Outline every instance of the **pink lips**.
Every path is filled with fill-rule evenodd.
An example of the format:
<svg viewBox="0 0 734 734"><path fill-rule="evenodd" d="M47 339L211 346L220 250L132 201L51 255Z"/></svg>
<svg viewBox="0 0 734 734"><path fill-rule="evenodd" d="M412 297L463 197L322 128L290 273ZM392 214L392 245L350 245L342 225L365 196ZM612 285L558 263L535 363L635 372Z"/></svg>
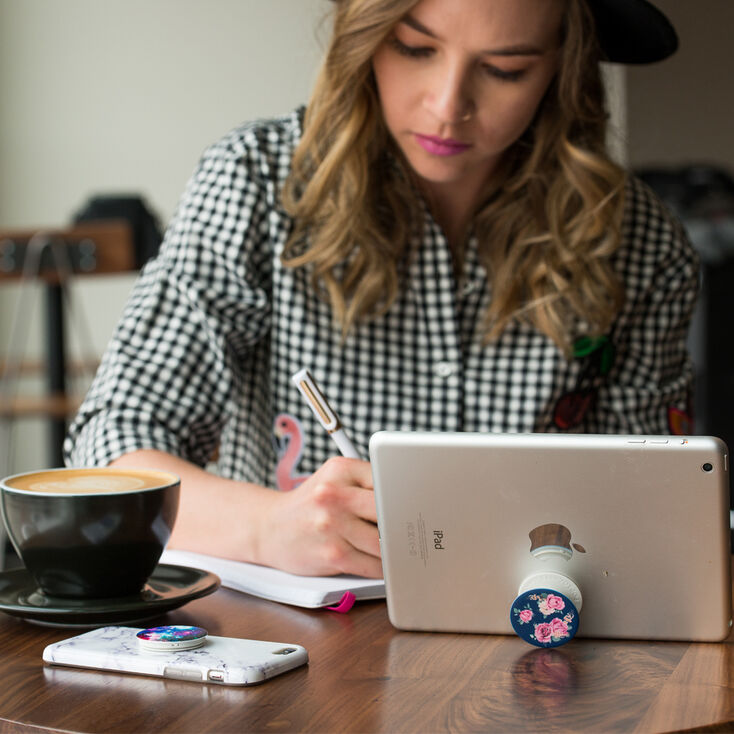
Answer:
<svg viewBox="0 0 734 734"><path fill-rule="evenodd" d="M468 144L449 138L443 138L415 133L414 135L417 142L422 148L433 155L444 156L451 156L460 154L472 146Z"/></svg>

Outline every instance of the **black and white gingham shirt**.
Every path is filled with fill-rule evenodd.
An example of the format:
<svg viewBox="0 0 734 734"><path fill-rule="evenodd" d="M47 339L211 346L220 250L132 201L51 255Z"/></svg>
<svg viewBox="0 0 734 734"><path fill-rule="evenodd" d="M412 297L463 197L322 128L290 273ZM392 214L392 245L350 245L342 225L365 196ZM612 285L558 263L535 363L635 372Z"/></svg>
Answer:
<svg viewBox="0 0 734 734"><path fill-rule="evenodd" d="M310 473L337 450L289 379L298 369L308 366L366 459L369 436L379 429L503 432L554 431L553 409L560 396L576 389L582 362L567 361L551 341L528 326L510 326L497 342L482 346L481 319L491 295L473 242L469 242L461 287L457 289L448 241L427 212L418 255L411 261L408 287L384 318L357 326L342 345L328 305L315 296L305 270L283 268L279 259L292 225L278 199L301 133L301 110L286 117L242 125L206 151L182 198L158 257L147 265L136 284L92 386L72 426L65 447L68 464L101 465L135 449L160 449L204 466L218 447L218 474L275 487L276 448L273 439L274 419L282 413L301 421L303 446L298 473ZM614 327L615 362L598 393L597 402L577 430L593 433L669 433L668 409L687 410L691 373L684 342L697 290L697 259L680 227L640 181L629 180L623 242L615 261L626 287L626 304Z"/></svg>

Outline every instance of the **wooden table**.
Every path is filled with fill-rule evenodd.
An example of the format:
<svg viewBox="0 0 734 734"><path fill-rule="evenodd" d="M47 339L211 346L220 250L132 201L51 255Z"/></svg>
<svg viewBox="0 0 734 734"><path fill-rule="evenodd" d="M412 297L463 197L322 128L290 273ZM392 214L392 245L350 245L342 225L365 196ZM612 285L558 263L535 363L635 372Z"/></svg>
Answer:
<svg viewBox="0 0 734 734"><path fill-rule="evenodd" d="M44 667L40 656L45 645L72 635L68 630L37 626L0 613L0 732L80 731L87 732L488 732L657 732L678 730L734 731L734 637L721 644L656 643L576 639L560 649L535 649L515 637L398 632L389 623L384 602L359 603L349 614L297 609L222 589L160 618L161 623L202 625L212 634L301 643L310 651L310 664L252 688L236 688L82 670Z"/></svg>

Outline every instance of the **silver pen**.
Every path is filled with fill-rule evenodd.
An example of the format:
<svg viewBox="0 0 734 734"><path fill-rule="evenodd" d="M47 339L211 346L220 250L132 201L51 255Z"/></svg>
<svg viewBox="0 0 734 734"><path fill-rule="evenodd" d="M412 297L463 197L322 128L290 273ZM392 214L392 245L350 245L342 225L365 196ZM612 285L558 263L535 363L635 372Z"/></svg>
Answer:
<svg viewBox="0 0 734 734"><path fill-rule="evenodd" d="M294 374L291 379L306 400L315 416L337 445L342 455L349 458L362 458L347 434L334 410L330 407L326 398L307 369L303 368Z"/></svg>

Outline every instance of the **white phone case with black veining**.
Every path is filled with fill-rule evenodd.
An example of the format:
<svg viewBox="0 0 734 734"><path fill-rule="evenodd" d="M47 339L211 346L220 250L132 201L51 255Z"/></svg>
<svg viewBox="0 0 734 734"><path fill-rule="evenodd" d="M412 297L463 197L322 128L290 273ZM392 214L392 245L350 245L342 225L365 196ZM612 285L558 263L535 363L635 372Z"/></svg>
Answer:
<svg viewBox="0 0 734 734"><path fill-rule="evenodd" d="M256 684L308 662L308 653L302 645L212 636L207 636L204 646L189 650L154 652L140 649L136 635L141 629L125 627L104 627L46 646L42 659L48 664L139 674L197 682L241 686Z"/></svg>

